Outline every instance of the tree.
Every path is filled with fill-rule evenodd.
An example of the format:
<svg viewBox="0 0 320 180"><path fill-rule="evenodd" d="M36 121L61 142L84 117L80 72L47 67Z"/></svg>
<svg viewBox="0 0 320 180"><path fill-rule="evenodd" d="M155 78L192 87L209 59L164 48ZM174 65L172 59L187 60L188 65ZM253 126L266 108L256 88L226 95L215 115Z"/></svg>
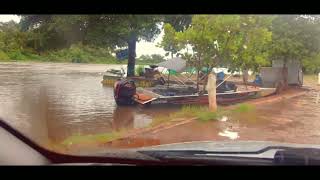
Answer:
<svg viewBox="0 0 320 180"><path fill-rule="evenodd" d="M249 15L241 15L240 20L240 27L238 32L233 38L233 42L236 47L236 51L233 52L232 57L228 60L230 60L229 69L232 71L236 71L243 70L243 80L246 85L248 78L247 76L248 72L250 69L257 72L261 66L269 65L269 59L268 61L269 53L268 48L270 48L270 44L272 39L272 33L269 29L272 23L273 17L269 16Z"/></svg>
<svg viewBox="0 0 320 180"><path fill-rule="evenodd" d="M117 47L128 47L129 54L128 59L128 72L127 76L134 76L135 63L136 51L136 42L142 40L153 41L156 36L160 33L161 29L160 22L166 22L173 23L175 28L180 29L184 29L188 24L188 17L190 20L190 16L180 15L182 16L166 15L162 16L156 15L107 15L103 16L94 16L89 18L88 26L87 31L87 42L95 42L95 44L106 44L111 45Z"/></svg>
<svg viewBox="0 0 320 180"><path fill-rule="evenodd" d="M70 47L71 44L80 42L87 45L91 45L110 48L114 49L119 48L128 48L128 76L134 76L134 71L136 51L136 42L141 40L152 41L160 32L160 28L159 23L164 22L173 22L175 28L184 27L187 22L187 16L183 15L178 17L171 15L160 16L150 15L113 15L108 15L48 15L22 15L21 24L21 29L48 35L46 39L39 40L43 45L46 50L50 44L54 48L59 48Z"/></svg>
<svg viewBox="0 0 320 180"><path fill-rule="evenodd" d="M19 25L13 21L8 21L10 22L0 23L0 49L3 51L7 52L12 51L14 50L19 51L23 50L26 46L27 34L20 31Z"/></svg>
<svg viewBox="0 0 320 180"><path fill-rule="evenodd" d="M315 16L286 15L279 15L274 19L271 30L273 34L272 39L272 60L280 60L283 62L283 66L284 82L287 87L287 74L285 70L287 66L288 61L295 60L300 61L307 60L316 55L320 50L320 23L319 18L314 18Z"/></svg>
<svg viewBox="0 0 320 180"><path fill-rule="evenodd" d="M167 56L170 52L171 54L171 58L173 58L173 55L178 53L181 49L181 47L177 39L176 35L176 31L171 24L164 24L164 35L162 41L156 46L161 47L168 52L166 55Z"/></svg>
<svg viewBox="0 0 320 180"><path fill-rule="evenodd" d="M311 57L306 58L302 60L303 68L303 72L306 73L311 74L315 74L320 73L320 53L316 55Z"/></svg>
<svg viewBox="0 0 320 180"><path fill-rule="evenodd" d="M192 21L192 15L163 15L163 22L166 24L170 24L177 32L181 32L187 29L190 25Z"/></svg>
<svg viewBox="0 0 320 180"><path fill-rule="evenodd" d="M88 35L87 42L99 42L95 44L102 44L105 42L110 45L113 45L117 47L128 47L128 58L127 77L134 76L135 65L136 51L136 42L142 39L149 41L154 40L155 36L160 33L160 29L158 24L160 20L157 16L151 15L108 15L97 17L100 21L90 21L90 26L88 29Z"/></svg>
<svg viewBox="0 0 320 180"><path fill-rule="evenodd" d="M235 15L197 15L193 16L191 26L187 28L184 32L177 32L176 36L178 40L184 47L188 45L192 46L193 54L187 53L184 56L188 61L190 65L196 67L197 71L197 88L199 91L199 73L201 69L205 66L211 71L213 67L217 66L219 64L230 55L234 48L233 43L230 43L233 35L239 27L239 16Z"/></svg>
<svg viewBox="0 0 320 180"><path fill-rule="evenodd" d="M85 41L84 40L87 21L87 16L83 15L22 15L20 22L21 30L24 31L29 32L30 36L29 40L33 42L32 45L35 50L39 52L44 50L53 49L58 49L67 48L76 43Z"/></svg>

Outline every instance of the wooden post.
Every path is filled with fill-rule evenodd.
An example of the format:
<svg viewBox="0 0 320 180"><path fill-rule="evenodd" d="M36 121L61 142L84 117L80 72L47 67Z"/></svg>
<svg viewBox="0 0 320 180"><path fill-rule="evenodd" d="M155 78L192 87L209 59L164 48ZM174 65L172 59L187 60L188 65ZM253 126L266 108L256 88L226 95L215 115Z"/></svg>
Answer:
<svg viewBox="0 0 320 180"><path fill-rule="evenodd" d="M212 112L216 112L217 108L216 97L216 78L215 74L211 73L210 73L208 77L208 81L206 90L208 91L209 108L210 111Z"/></svg>
<svg viewBox="0 0 320 180"><path fill-rule="evenodd" d="M318 85L320 85L320 73L318 73Z"/></svg>

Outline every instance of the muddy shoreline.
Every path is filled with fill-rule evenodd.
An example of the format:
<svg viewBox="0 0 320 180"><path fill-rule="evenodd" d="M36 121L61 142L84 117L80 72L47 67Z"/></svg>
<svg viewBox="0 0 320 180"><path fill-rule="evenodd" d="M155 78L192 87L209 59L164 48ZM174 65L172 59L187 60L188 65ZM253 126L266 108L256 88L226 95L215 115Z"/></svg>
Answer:
<svg viewBox="0 0 320 180"><path fill-rule="evenodd" d="M217 141L226 140L226 138L220 135L224 133L231 133L232 130L221 133L217 133L223 129L232 129L234 128L244 130L252 133L261 131L266 123L262 123L262 126L256 127L251 127L245 126L240 128L241 125L231 122L213 122L199 123L195 118L181 119L170 121L153 127L131 130L122 137L118 139L105 143L93 144L95 143L85 144L77 144L68 147L68 153L72 153L77 154L84 151L95 152L95 149L118 149L137 148L147 146L157 145L182 142L194 141L217 140ZM251 100L246 102L246 104L250 104L259 107L263 107L264 105L278 103L282 101L297 98L302 96L309 92L309 90L305 88L291 88L280 94ZM257 136L250 137L242 134L240 139L248 139L256 140L254 137L258 139L264 139ZM223 107L226 109L232 109L237 105Z"/></svg>

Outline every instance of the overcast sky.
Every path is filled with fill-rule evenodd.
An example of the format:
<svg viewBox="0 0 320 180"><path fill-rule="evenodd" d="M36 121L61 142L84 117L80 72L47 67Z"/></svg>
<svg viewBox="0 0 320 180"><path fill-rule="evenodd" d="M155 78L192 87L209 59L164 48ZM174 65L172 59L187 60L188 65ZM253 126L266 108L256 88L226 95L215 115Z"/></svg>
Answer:
<svg viewBox="0 0 320 180"><path fill-rule="evenodd" d="M165 55L165 51L161 48L156 47L155 45L162 40L162 38L164 34L163 30L160 35L156 38L154 42L149 42L141 41L137 43L136 52L138 57L142 55L148 55L155 54L159 54L164 56ZM7 22L11 20L15 20L13 21L18 22L20 21L20 17L16 15L0 15L0 22Z"/></svg>

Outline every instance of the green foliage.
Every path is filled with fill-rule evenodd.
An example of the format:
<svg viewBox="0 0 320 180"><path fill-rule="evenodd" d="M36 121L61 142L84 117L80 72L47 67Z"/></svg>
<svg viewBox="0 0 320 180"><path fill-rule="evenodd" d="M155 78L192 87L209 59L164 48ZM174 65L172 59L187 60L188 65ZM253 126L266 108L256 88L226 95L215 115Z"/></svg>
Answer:
<svg viewBox="0 0 320 180"><path fill-rule="evenodd" d="M44 57L49 61L65 62L86 63L111 63L113 64L118 63L120 62L116 60L116 58L111 55L108 51L102 48L91 47L89 46L85 46L81 44L74 44L69 48L51 52L50 52Z"/></svg>
<svg viewBox="0 0 320 180"><path fill-rule="evenodd" d="M119 131L113 131L109 133L105 133L88 135L75 135L71 136L64 140L61 144L64 145L70 145L88 143L104 143L115 140L122 137L125 133L126 131L127 130L123 129Z"/></svg>
<svg viewBox="0 0 320 180"><path fill-rule="evenodd" d="M178 53L182 48L182 46L180 45L176 35L176 31L175 31L174 27L169 24L164 24L164 34L165 34L161 42L156 46L161 47L166 51L171 53L171 58L173 58L173 55Z"/></svg>
<svg viewBox="0 0 320 180"><path fill-rule="evenodd" d="M239 113L245 113L250 112L255 110L255 106L254 106L250 104L247 104L243 103L238 105L235 107L236 108L232 110L232 112Z"/></svg>
<svg viewBox="0 0 320 180"><path fill-rule="evenodd" d="M149 55L142 55L138 58L137 59L137 63L140 64L148 65L157 64L162 62L165 61L164 57L160 55L156 54L152 54L151 56Z"/></svg>
<svg viewBox="0 0 320 180"><path fill-rule="evenodd" d="M234 41L230 40L231 36L237 32L240 25L239 19L240 17L236 15L195 15L192 19L192 25L183 32L177 32L176 36L179 42L185 47L188 45L192 46L193 54L187 53L183 57L189 60L189 64L195 67L199 70L203 67L209 67L211 68L221 63L226 57L234 48L233 43L229 43Z"/></svg>
<svg viewBox="0 0 320 180"><path fill-rule="evenodd" d="M309 57L302 60L303 68L304 72L308 74L316 74L320 72L320 54L318 54L312 57Z"/></svg>
<svg viewBox="0 0 320 180"><path fill-rule="evenodd" d="M272 40L272 59L277 60L284 60L286 64L286 62L290 60L295 60L302 61L314 56L319 53L320 49L320 22L318 18L312 20L310 15L308 18L297 15L278 15L273 21L271 29L273 33Z"/></svg>
<svg viewBox="0 0 320 180"><path fill-rule="evenodd" d="M181 111L176 113L176 116L181 117L196 117L198 120L203 121L216 120L219 118L221 118L224 113L222 110L218 109L218 111L217 112L213 112L209 111L208 107L198 106L187 105L182 107Z"/></svg>
<svg viewBox="0 0 320 180"><path fill-rule="evenodd" d="M144 65L140 65L136 67L135 71L135 75L138 76L142 76L144 72Z"/></svg>
<svg viewBox="0 0 320 180"><path fill-rule="evenodd" d="M229 58L230 62L229 66L231 71L247 70L250 69L256 72L260 69L260 67L269 65L269 59L270 51L267 51L271 44L272 38L272 33L269 29L271 25L273 18L272 16L245 15L241 15L240 20L241 23L239 29L238 33L234 35L233 39L239 41L236 43L234 43L236 51L232 52L232 58Z"/></svg>
<svg viewBox="0 0 320 180"><path fill-rule="evenodd" d="M10 60L10 57L4 52L0 50L0 61L6 60Z"/></svg>
<svg viewBox="0 0 320 180"><path fill-rule="evenodd" d="M192 19L192 15L164 15L163 18L163 22L171 25L175 30L176 31L180 32L183 31L190 26Z"/></svg>
<svg viewBox="0 0 320 180"><path fill-rule="evenodd" d="M211 120L217 120L218 116L218 114L214 112L206 111L203 112L195 114L197 115L197 116L200 121L204 121L205 122Z"/></svg>

